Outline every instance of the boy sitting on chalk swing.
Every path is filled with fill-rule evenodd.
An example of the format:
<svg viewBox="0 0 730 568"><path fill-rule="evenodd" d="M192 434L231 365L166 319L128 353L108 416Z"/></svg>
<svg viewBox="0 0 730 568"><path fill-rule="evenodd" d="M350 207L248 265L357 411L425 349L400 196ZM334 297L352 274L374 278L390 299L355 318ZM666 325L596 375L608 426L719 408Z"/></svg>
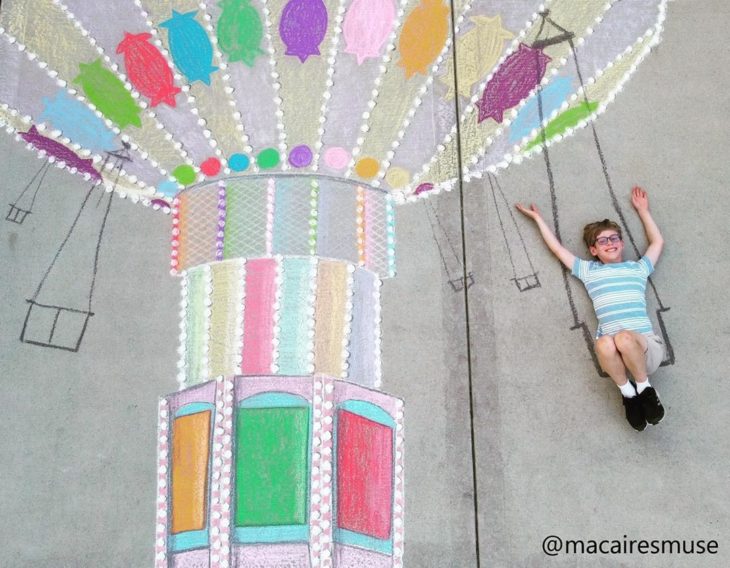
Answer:
<svg viewBox="0 0 730 568"><path fill-rule="evenodd" d="M623 261L624 245L620 226L606 219L585 226L583 236L585 244L596 260L587 261L575 256L559 242L534 204L527 208L520 204L516 205L517 209L535 222L545 242L554 255L583 282L592 301L598 322L595 350L600 366L613 380L621 391L627 420L635 430L642 431L649 424L657 424L664 417L664 409L648 378L661 364L665 351L664 342L654 333L646 308L646 283L662 252L663 238L650 213L647 193L639 187L633 187L631 201L643 224L649 245L640 261ZM631 373L635 383L628 380L627 371Z"/></svg>

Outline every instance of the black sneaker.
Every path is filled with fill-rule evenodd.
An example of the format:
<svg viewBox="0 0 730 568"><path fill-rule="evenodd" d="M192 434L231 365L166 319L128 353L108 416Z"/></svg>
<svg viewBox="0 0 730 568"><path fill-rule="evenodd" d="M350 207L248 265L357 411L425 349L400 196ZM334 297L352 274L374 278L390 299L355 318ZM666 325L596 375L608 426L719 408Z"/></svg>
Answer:
<svg viewBox="0 0 730 568"><path fill-rule="evenodd" d="M644 410L638 396L631 397L633 398L622 397L625 408L626 419L633 428L638 431L642 431L646 428L647 422L645 418Z"/></svg>
<svg viewBox="0 0 730 568"><path fill-rule="evenodd" d="M645 416L646 420L649 424L655 425L659 423L664 416L665 411L660 401L654 388L650 386L645 389L637 397L639 400Z"/></svg>

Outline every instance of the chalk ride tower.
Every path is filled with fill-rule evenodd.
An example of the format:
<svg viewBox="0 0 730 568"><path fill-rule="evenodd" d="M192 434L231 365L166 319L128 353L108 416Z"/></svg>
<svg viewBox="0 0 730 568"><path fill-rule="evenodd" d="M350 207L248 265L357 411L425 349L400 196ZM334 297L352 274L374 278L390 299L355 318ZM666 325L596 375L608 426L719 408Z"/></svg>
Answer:
<svg viewBox="0 0 730 568"><path fill-rule="evenodd" d="M601 114L659 38L666 0L516 2L419 0L225 0L221 2L142 0L108 3L79 0L8 0L0 17L0 58L11 75L0 82L0 122L38 155L127 198L172 214L172 271L181 281L179 390L159 401L155 566L161 568L272 566L402 566L404 550L404 468L403 401L381 391L381 282L395 275L395 206L426 198L509 166L563 138ZM572 34L570 43L540 41L546 13ZM519 290L539 288L536 274L514 273ZM19 224L30 207L19 201L10 204L9 221ZM128 159L113 170L103 156L123 146ZM570 59L572 47L581 52L581 77Z"/></svg>

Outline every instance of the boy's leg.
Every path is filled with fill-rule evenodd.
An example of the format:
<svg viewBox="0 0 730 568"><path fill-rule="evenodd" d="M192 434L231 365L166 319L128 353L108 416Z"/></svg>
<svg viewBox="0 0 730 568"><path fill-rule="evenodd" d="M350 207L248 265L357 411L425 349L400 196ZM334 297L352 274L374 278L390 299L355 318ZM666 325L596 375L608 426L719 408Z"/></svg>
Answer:
<svg viewBox="0 0 730 568"><path fill-rule="evenodd" d="M596 340L596 353L601 367L611 378L621 390L623 402L625 409L626 418L633 428L639 431L645 430L646 422L643 409L633 386L628 380L624 362L612 336L602 336Z"/></svg>
<svg viewBox="0 0 730 568"><path fill-rule="evenodd" d="M618 332L613 338L616 347L627 369L628 368L635 380L639 381L643 381L647 379L646 359L647 341L643 335L635 332L626 330Z"/></svg>
<svg viewBox="0 0 730 568"><path fill-rule="evenodd" d="M644 335L631 331L626 330L618 333L614 337L614 343L623 361L637 382L638 397L641 403L647 421L652 424L657 424L664 417L664 410L654 388L649 385L647 371L647 356L648 344L647 339Z"/></svg>
<svg viewBox="0 0 730 568"><path fill-rule="evenodd" d="M620 388L628 382L625 363L615 343L613 336L606 335L597 339L595 344L596 352L601 368L607 373L616 384Z"/></svg>

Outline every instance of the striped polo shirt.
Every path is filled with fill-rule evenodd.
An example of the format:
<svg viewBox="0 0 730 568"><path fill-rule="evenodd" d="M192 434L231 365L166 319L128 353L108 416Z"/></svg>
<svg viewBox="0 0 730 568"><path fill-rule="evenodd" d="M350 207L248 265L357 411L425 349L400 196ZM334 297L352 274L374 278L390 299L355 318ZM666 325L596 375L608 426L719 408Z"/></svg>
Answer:
<svg viewBox="0 0 730 568"><path fill-rule="evenodd" d="M598 320L597 338L606 335L613 335L622 330L629 330L644 334L653 333L652 324L647 314L646 297L646 289L647 279L654 269L650 260L645 256L638 261L629 261L605 264L595 261L587 261L576 257L571 273L583 282L590 297Z"/></svg>

